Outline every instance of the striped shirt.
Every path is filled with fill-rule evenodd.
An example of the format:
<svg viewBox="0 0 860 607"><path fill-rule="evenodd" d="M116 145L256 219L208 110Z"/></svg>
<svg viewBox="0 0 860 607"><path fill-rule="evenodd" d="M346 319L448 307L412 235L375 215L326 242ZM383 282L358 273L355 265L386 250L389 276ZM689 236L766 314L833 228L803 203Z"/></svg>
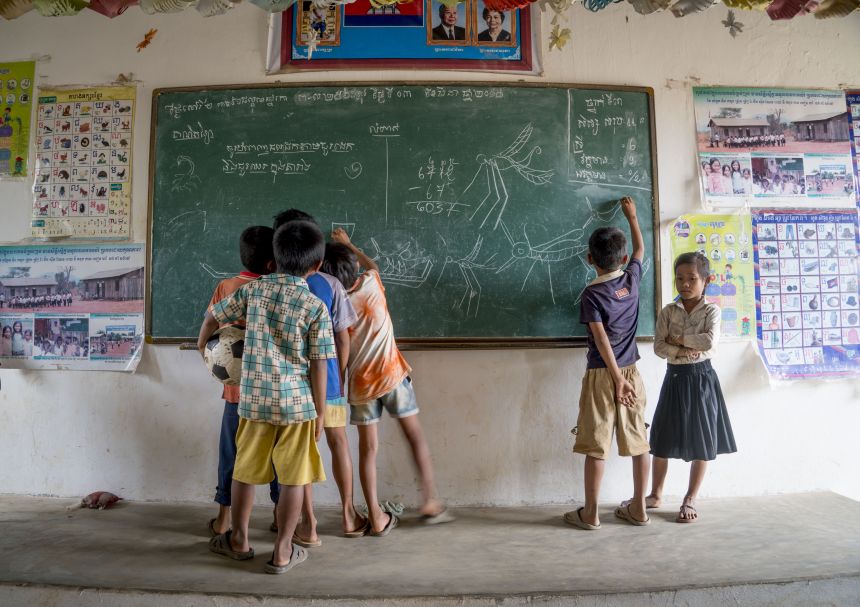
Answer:
<svg viewBox="0 0 860 607"><path fill-rule="evenodd" d="M316 418L310 379L310 360L337 358L330 317L323 302L311 294L304 279L284 274L272 274L260 278L241 287L228 297L211 306L209 311L218 323L245 322L246 327L238 412L241 417L255 421L263 421L276 425L283 425L308 421Z"/></svg>

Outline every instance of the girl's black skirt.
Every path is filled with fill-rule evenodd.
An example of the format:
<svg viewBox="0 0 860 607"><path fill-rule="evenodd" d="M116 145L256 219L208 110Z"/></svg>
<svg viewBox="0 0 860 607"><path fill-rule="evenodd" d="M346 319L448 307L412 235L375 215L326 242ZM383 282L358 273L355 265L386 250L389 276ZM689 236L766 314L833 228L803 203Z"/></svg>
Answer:
<svg viewBox="0 0 860 607"><path fill-rule="evenodd" d="M718 378L709 359L698 363L679 365L669 364L650 431L651 454L663 458L683 459L688 462L694 460L714 460L718 454L733 453L737 450L723 395Z"/></svg>

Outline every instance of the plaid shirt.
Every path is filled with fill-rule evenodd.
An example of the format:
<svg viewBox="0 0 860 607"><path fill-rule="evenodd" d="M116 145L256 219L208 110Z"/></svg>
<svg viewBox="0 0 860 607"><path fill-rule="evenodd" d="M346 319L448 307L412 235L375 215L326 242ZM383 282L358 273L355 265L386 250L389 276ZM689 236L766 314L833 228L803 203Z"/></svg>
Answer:
<svg viewBox="0 0 860 607"><path fill-rule="evenodd" d="M218 323L245 322L246 328L238 413L243 418L279 425L304 422L316 418L309 373L310 360L335 358L337 356L330 317L323 302L311 294L304 279L284 274L271 274L245 285L226 298L212 305L209 310Z"/></svg>

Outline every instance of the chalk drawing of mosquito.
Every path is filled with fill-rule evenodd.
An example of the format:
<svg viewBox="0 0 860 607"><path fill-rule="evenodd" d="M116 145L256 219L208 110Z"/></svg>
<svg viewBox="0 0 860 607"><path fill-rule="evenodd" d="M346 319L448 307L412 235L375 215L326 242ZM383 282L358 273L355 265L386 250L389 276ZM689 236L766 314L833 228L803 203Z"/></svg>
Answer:
<svg viewBox="0 0 860 607"><path fill-rule="evenodd" d="M483 242L483 237L479 235L471 251L464 257L457 259L451 256L447 256L441 272L436 282L436 287L444 274L446 267L450 264L457 264L465 283L465 289L459 302L455 302L452 307L463 311L465 306L466 316L477 318L482 291L481 285L475 273L475 269L495 271L496 267L490 265L497 254L494 254L483 263L477 262Z"/></svg>
<svg viewBox="0 0 860 607"><path fill-rule="evenodd" d="M177 168L181 170L184 164L187 168L182 172L174 174L171 186L171 192L176 192L183 191L188 192L197 189L201 181L200 177L195 174L195 165L191 158L181 154L176 161Z"/></svg>
<svg viewBox="0 0 860 607"><path fill-rule="evenodd" d="M425 283L431 272L433 265L432 258L419 250L416 244L410 240L395 251L390 253L384 252L374 237L370 237L371 243L376 251L373 259L380 267L380 277L386 282L397 284L411 288L418 288Z"/></svg>
<svg viewBox="0 0 860 607"><path fill-rule="evenodd" d="M506 270L522 259L531 262L522 284L520 291L524 291L527 282L537 264L545 265L549 281L550 293L553 304L556 304L552 274L552 264L566 261L577 257L589 269L585 256L588 250L586 235L586 229L595 221L606 223L614 219L620 209L620 204L614 204L612 208L601 211L596 211L586 196L586 204L590 212L583 226L572 229L544 243L532 245L527 233L525 224L523 228L523 240L517 240L503 221L499 224L511 246L511 257L495 271L499 273Z"/></svg>
<svg viewBox="0 0 860 607"><path fill-rule="evenodd" d="M521 131L512 144L502 151L490 156L478 154L475 159L481 164L469 184L464 190L460 198L466 196L474 186L479 198L474 211L470 217L470 221L480 219L480 230L491 220L493 231L499 227L509 198L507 187L502 172L513 169L525 180L536 185L548 184L556 171L531 168L534 155L541 155L541 146L533 146L529 152L517 158L515 156L520 153L532 135L533 127L530 122ZM482 188L484 181L486 190ZM479 181L482 174L484 179ZM495 220L491 219L495 214Z"/></svg>

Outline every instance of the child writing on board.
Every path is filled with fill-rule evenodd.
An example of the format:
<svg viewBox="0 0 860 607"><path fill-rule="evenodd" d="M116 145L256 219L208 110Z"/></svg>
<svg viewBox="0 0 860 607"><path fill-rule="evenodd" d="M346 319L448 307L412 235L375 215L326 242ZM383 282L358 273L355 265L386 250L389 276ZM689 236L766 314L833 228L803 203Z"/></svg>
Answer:
<svg viewBox="0 0 860 607"><path fill-rule="evenodd" d="M398 421L411 448L413 459L420 478L423 501L420 512L426 524L450 522L453 517L438 497L430 452L418 418L418 407L408 365L396 345L384 290L377 264L351 242L346 232L340 227L331 234L334 241L327 248L323 269L338 279L347 290L359 319L350 329L349 384L348 395L352 424L357 426L359 437L359 470L370 521L370 536L385 536L399 524L396 514L384 512L378 504L376 474L376 456L378 449L377 425L384 409ZM366 271L359 277L359 267Z"/></svg>
<svg viewBox="0 0 860 607"><path fill-rule="evenodd" d="M230 529L231 488L236 456L236 434L239 424L238 404L239 400L239 385L225 385L222 394L224 402L219 443L218 479L214 501L220 505L217 516L209 520L208 527L211 536L216 536ZM210 301L211 306L231 295L244 285L272 272L275 268L274 256L272 246L273 230L265 226L252 226L242 231L239 241L239 252L242 265L245 269L237 276L220 281L215 290ZM205 347L213 332L211 328L222 328L216 325L200 333L198 340L198 348ZM270 496L273 504L277 504L280 495L276 478L270 484ZM234 323L243 328L244 323Z"/></svg>
<svg viewBox="0 0 860 607"><path fill-rule="evenodd" d="M356 512L353 501L353 468L346 431L346 424L349 411L343 388L343 383L350 347L349 329L356 321L356 314L341 283L331 275L317 271L306 278L311 293L323 301L332 319L334 336L338 357L328 360L326 391L326 414L324 425L326 440L331 452L333 474L341 497L343 535L348 538L363 537L369 530L368 520ZM313 498L312 485L305 485L304 503L301 520L292 541L305 547L320 547L321 543L316 530L317 523L313 510ZM319 225L312 216L298 209L289 209L275 216L273 226L275 230L289 221L304 220Z"/></svg>
<svg viewBox="0 0 860 607"><path fill-rule="evenodd" d="M580 322L587 326L587 370L582 382L574 452L585 454L585 506L564 515L564 522L585 530L599 530L598 499L605 461L609 453L613 432L616 436L619 455L633 457L634 500L616 509L615 516L640 527L650 522L645 510L645 492L647 487L649 460L644 413L646 403L644 385L636 367L639 356L635 339L638 322L640 285L644 244L637 217L635 203L630 197L624 197L620 202L631 231L633 246L632 256L628 258L626 237L620 229L612 227L597 228L589 238L588 262L596 268L597 276L584 290L581 301Z"/></svg>
<svg viewBox="0 0 860 607"><path fill-rule="evenodd" d="M691 463L688 488L676 519L680 523L693 523L699 518L694 504L709 461L715 459L718 454L733 453L737 450L719 380L710 362L720 335L721 309L716 305L705 301L704 291L711 277L708 258L697 252L680 254L674 263L675 283L679 298L662 309L657 319L654 352L669 362L651 428L650 441L653 464L652 490L646 501L648 507L656 508L661 505L664 480L668 469L668 459L682 459Z"/></svg>
<svg viewBox="0 0 860 607"><path fill-rule="evenodd" d="M305 278L319 269L325 252L325 237L315 224L305 221L290 221L274 233L273 246L277 272L250 282L208 309L200 335L219 323L246 322L239 404L240 421L236 436L237 451L232 488L231 529L213 538L208 545L211 551L240 561L254 558L254 551L249 543L248 526L254 501L255 485L271 483L276 472L280 485L280 498L276 509L278 534L272 556L263 569L266 573L283 574L307 558L307 550L291 542L301 512L305 485L326 480L316 443L322 434L325 412L327 359L337 358L330 317L323 302L311 294Z"/></svg>

